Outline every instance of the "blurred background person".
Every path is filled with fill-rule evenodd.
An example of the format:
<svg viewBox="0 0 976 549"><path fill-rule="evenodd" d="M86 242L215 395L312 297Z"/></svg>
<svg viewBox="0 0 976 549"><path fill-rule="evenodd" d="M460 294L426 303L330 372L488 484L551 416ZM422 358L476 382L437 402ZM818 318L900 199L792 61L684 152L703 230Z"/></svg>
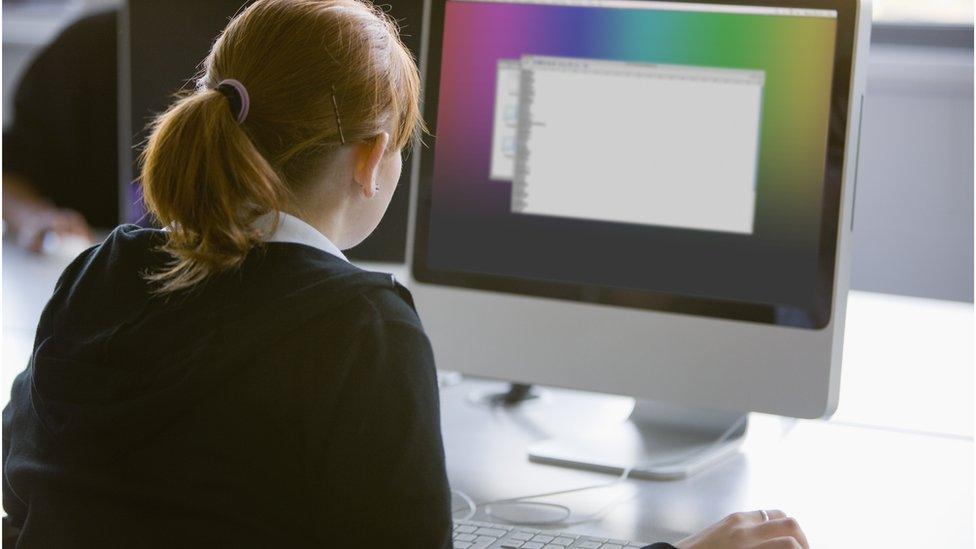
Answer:
<svg viewBox="0 0 976 549"><path fill-rule="evenodd" d="M89 13L68 26L31 62L17 88L13 105L14 122L3 132L3 219L17 244L36 252L42 251L47 235L78 238L93 242L92 227L107 228L117 226L119 219L118 168L118 140L117 9L109 8Z"/></svg>

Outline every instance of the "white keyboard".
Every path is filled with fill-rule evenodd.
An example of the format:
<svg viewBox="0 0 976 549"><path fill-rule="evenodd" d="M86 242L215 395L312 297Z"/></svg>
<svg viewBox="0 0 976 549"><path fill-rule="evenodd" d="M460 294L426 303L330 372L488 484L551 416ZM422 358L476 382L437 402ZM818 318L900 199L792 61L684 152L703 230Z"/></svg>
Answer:
<svg viewBox="0 0 976 549"><path fill-rule="evenodd" d="M458 549L632 549L642 548L650 544L630 541L610 539L555 531L537 530L528 528L477 521L454 520L453 533L453 548Z"/></svg>

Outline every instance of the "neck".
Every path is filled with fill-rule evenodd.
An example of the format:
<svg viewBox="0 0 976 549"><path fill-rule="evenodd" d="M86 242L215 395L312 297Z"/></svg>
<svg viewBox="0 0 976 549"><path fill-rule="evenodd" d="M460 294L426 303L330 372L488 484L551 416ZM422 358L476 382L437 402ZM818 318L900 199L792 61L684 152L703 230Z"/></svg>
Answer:
<svg viewBox="0 0 976 549"><path fill-rule="evenodd" d="M338 156L332 156L328 163L319 168L309 182L297 187L304 190L296 199L295 204L286 204L282 210L300 219L313 227L328 238L341 251L358 242L350 242L349 225L354 219L352 203L355 197L352 192L353 184L339 186L338 182L352 181L352 175L336 168L336 166L351 163L350 159ZM339 155L350 153L341 151Z"/></svg>
<svg viewBox="0 0 976 549"><path fill-rule="evenodd" d="M321 233L340 249L344 249L345 235L342 227L344 226L345 214L344 208L338 207L318 207L312 212L297 211L290 208L283 208L282 211L300 219L314 228Z"/></svg>

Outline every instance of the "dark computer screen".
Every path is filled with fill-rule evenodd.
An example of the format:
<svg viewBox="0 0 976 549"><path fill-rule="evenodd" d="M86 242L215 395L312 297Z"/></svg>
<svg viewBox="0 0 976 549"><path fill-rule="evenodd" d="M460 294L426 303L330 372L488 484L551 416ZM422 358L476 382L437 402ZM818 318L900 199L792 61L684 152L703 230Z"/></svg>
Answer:
<svg viewBox="0 0 976 549"><path fill-rule="evenodd" d="M162 112L170 103L175 93L184 88L197 71L199 63L206 57L213 42L232 16L248 3L237 0L130 0L122 10L120 21L122 34L120 58L121 94L123 125L130 126L130 132L123 134L121 161L122 198L126 213L124 221L132 222L141 218L137 189L130 183L138 178L136 160L141 149L139 145L146 137L146 127L155 114ZM410 169L404 169L401 181L382 222L373 234L361 244L346 254L352 259L397 262L405 261L405 249ZM400 22L402 39L415 56L419 54L423 3L410 0L383 1L391 15Z"/></svg>

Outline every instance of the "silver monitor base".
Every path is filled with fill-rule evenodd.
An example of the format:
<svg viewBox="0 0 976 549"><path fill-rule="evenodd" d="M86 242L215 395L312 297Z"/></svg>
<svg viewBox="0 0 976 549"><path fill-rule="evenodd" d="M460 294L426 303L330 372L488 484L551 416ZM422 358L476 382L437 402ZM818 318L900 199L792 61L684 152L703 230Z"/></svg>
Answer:
<svg viewBox="0 0 976 549"><path fill-rule="evenodd" d="M733 456L741 443L747 428L747 414L706 410L669 405L657 402L638 400L628 421L593 432L570 438L553 438L529 446L529 459L535 462L620 474L631 468L630 476L658 480L674 480L686 478L720 463Z"/></svg>

